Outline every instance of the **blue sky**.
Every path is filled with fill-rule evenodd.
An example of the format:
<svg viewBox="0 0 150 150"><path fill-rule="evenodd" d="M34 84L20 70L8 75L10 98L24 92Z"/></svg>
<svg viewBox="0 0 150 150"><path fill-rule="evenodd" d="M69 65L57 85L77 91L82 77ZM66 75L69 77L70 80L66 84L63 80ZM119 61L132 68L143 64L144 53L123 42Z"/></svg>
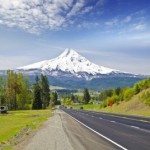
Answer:
<svg viewBox="0 0 150 150"><path fill-rule="evenodd" d="M104 66L128 72L144 74L150 74L150 0L45 0L0 0L0 69L10 69L26 65L43 60L53 58L60 54L66 48L73 48L93 62Z"/></svg>

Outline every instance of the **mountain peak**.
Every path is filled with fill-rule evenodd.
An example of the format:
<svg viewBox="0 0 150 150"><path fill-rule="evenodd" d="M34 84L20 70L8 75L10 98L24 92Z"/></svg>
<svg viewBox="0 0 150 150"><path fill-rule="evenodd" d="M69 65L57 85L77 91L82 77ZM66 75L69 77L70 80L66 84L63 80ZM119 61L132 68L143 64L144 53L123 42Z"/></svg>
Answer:
<svg viewBox="0 0 150 150"><path fill-rule="evenodd" d="M113 72L118 72L118 71L108 68L101 66L99 66L91 62L87 59L79 54L74 50L73 49L69 49L67 48L66 50L57 57L53 59L49 60L47 60L29 65L24 67L19 68L17 69L26 70L40 70L45 73L48 73L49 75L56 74L60 71L68 73L70 73L73 75L78 76L76 77L83 76L80 74L84 74L92 76L96 76L99 74L109 74Z"/></svg>
<svg viewBox="0 0 150 150"><path fill-rule="evenodd" d="M59 57L66 57L70 55L72 56L75 55L79 55L76 51L72 49L66 48L63 52Z"/></svg>

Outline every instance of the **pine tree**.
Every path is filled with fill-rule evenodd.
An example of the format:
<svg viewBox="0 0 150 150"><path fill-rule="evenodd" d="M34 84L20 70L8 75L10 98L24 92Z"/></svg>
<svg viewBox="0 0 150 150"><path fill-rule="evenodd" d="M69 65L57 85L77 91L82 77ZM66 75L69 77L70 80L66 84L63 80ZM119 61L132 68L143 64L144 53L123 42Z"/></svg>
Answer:
<svg viewBox="0 0 150 150"><path fill-rule="evenodd" d="M88 104L91 98L91 97L87 88L85 88L84 91L83 102L86 104Z"/></svg>
<svg viewBox="0 0 150 150"><path fill-rule="evenodd" d="M75 97L72 93L71 97L71 101L74 102L75 102Z"/></svg>
<svg viewBox="0 0 150 150"><path fill-rule="evenodd" d="M5 100L5 82L3 78L1 76L0 79L0 106L6 103Z"/></svg>
<svg viewBox="0 0 150 150"><path fill-rule="evenodd" d="M46 107L48 107L50 100L50 94L49 83L47 77L41 74L41 93L42 91L41 96L44 110Z"/></svg>
<svg viewBox="0 0 150 150"><path fill-rule="evenodd" d="M36 82L34 86L33 100L32 109L42 109L42 104L41 93L41 89L39 83L39 79L37 75L36 80Z"/></svg>
<svg viewBox="0 0 150 150"><path fill-rule="evenodd" d="M56 105L57 104L58 96L57 92L53 92L51 98L51 100L52 104Z"/></svg>
<svg viewBox="0 0 150 150"><path fill-rule="evenodd" d="M138 84L137 83L134 87L135 94L138 94L140 92L140 88Z"/></svg>

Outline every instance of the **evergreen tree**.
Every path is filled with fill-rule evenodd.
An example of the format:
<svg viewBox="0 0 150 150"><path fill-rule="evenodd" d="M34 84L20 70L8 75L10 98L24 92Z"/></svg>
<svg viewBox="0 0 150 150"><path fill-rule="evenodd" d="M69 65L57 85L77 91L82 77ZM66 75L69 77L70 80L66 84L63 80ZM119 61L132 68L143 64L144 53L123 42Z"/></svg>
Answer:
<svg viewBox="0 0 150 150"><path fill-rule="evenodd" d="M57 92L53 92L51 98L51 100L52 104L56 105L57 104L58 96Z"/></svg>
<svg viewBox="0 0 150 150"><path fill-rule="evenodd" d="M134 88L135 94L138 94L140 92L140 88L138 84L135 84Z"/></svg>
<svg viewBox="0 0 150 150"><path fill-rule="evenodd" d="M71 97L71 101L74 102L75 102L75 97L72 93Z"/></svg>
<svg viewBox="0 0 150 150"><path fill-rule="evenodd" d="M115 94L118 95L121 93L121 88L119 87L115 89Z"/></svg>
<svg viewBox="0 0 150 150"><path fill-rule="evenodd" d="M86 104L88 104L91 98L91 97L87 88L86 89L85 87L84 91L83 95L84 93L83 98L83 102Z"/></svg>
<svg viewBox="0 0 150 150"><path fill-rule="evenodd" d="M4 104L5 104L5 82L3 78L1 76L0 79L0 106Z"/></svg>
<svg viewBox="0 0 150 150"><path fill-rule="evenodd" d="M47 77L41 74L41 96L44 110L47 106L48 107L50 100L50 94L49 83Z"/></svg>
<svg viewBox="0 0 150 150"><path fill-rule="evenodd" d="M36 82L34 86L34 90L32 91L34 91L33 96L33 100L32 109L42 109L42 104L41 93L41 89L39 83L39 79L37 75L36 80Z"/></svg>

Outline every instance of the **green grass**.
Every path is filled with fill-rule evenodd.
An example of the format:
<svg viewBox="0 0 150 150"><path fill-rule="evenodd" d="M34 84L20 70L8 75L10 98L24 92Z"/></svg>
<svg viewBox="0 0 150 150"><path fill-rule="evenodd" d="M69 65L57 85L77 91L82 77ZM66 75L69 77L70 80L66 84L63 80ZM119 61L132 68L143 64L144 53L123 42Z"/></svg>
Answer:
<svg viewBox="0 0 150 150"><path fill-rule="evenodd" d="M83 107L85 111L86 110L95 110L96 111L100 110L100 105L96 104L82 104L84 105L80 104L78 105L73 105L73 108L78 109L80 109L80 107Z"/></svg>
<svg viewBox="0 0 150 150"><path fill-rule="evenodd" d="M8 146L4 148L6 149L11 149L9 145L11 143L21 136L22 136L33 130L38 128L45 120L51 116L51 111L49 110L25 110L23 111L10 111L8 114L4 115L1 114L0 117L0 146L5 145L7 145ZM1 150L1 146L0 148Z"/></svg>

